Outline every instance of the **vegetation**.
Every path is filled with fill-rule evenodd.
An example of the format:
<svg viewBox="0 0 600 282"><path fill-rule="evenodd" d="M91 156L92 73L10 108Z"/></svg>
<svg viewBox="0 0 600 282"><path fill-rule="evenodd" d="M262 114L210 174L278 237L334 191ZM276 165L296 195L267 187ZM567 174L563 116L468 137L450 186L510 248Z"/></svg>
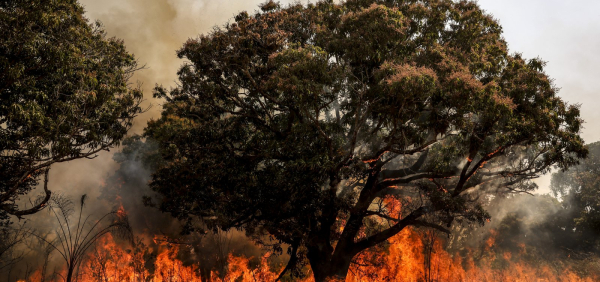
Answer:
<svg viewBox="0 0 600 282"><path fill-rule="evenodd" d="M487 264L497 270L508 271L516 266L514 264L527 265L536 269L548 268L562 276L568 271L575 273L580 277L588 277L593 281L597 281L600 271L597 246L588 242L595 242L593 234L597 234L597 230L593 232L588 231L584 232L573 227L574 222L579 216L570 208L571 204L565 198L561 201L550 195L537 195L515 194L496 197L485 207L494 217L491 223L481 227L464 226L454 225L452 238L446 248L448 252L457 254L465 260L471 259L479 266Z"/></svg>
<svg viewBox="0 0 600 282"><path fill-rule="evenodd" d="M90 24L84 16L84 10L76 0L1 0L0 5L0 95L0 220L7 220L9 215L23 216L35 213L44 208L52 197L48 184L48 172L53 164L84 158L93 158L98 152L106 150L118 144L132 124L133 118L140 113L141 92L127 82L138 66L134 57L126 51L123 41L113 38L108 38L99 23ZM19 207L18 202L43 180L44 195L27 208Z"/></svg>
<svg viewBox="0 0 600 282"><path fill-rule="evenodd" d="M301 274L299 268L308 261L316 281L346 277L353 259L362 252L385 242L408 226L430 227L445 232L454 221L485 223L490 217L481 205L489 194L508 192L529 192L537 188L531 180L555 166L566 169L588 153L579 134L582 122L577 107L568 105L556 95L557 89L544 72L544 63L538 59L526 60L518 54L509 54L498 23L473 2L444 0L404 1L348 0L336 5L332 0L304 6L299 4L283 8L273 2L266 2L256 14L240 13L232 23L184 44L177 54L189 61L179 71L179 86L169 91L159 87L154 94L166 100L162 116L148 125L144 135L157 144L161 160L153 163L156 169L150 186L159 194L159 207L192 226L196 218L211 230L243 229L257 240L266 234L289 246L290 261L286 269L292 276ZM281 252L281 246L276 244L273 250Z"/></svg>
<svg viewBox="0 0 600 282"><path fill-rule="evenodd" d="M133 245L134 241L132 231L128 221L127 214L122 210L118 210L110 212L95 220L90 220L91 215L83 216L83 210L87 196L83 195L80 200L79 211L77 215L77 222L72 221L72 217L74 209L71 201L63 198L53 198L49 209L56 219L58 227L53 238L49 238L31 231L30 234L47 244L49 250L57 250L66 265L66 273L63 278L65 282L77 281L78 272L83 261L89 258L87 252L98 241L104 236L110 233L118 235L126 239ZM45 272L41 274L45 277Z"/></svg>
<svg viewBox="0 0 600 282"><path fill-rule="evenodd" d="M562 226L570 235L568 239L563 241L570 243L565 247L582 252L590 252L596 254L600 253L600 243L599 239L600 231L600 142L596 142L586 146L589 150L589 157L576 166L566 171L560 171L553 174L552 177L551 187L555 196L560 198L564 212L567 216L562 220L564 226Z"/></svg>

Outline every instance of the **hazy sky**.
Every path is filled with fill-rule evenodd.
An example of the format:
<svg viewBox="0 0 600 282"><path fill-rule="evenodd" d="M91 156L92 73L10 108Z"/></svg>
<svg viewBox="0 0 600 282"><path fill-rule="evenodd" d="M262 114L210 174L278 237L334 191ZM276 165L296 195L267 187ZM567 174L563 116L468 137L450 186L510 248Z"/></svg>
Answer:
<svg viewBox="0 0 600 282"><path fill-rule="evenodd" d="M600 141L600 132L598 123L600 122L600 59L600 1L594 0L479 0L480 6L497 18L504 29L504 36L511 52L520 52L527 58L539 57L548 62L546 72L553 78L556 85L561 88L559 95L570 104L581 104L581 115L585 121L582 135L586 143ZM546 175L536 181L540 187L539 193L547 193L550 182L550 176Z"/></svg>
<svg viewBox="0 0 600 282"><path fill-rule="evenodd" d="M600 75L600 1L584 0L479 0L480 6L499 20L504 29L504 35L512 52L521 52L527 58L539 57L548 62L547 73L555 80L555 84L561 88L560 95L571 104L581 104L582 116L586 122L582 135L587 143L600 141L600 134L594 121L600 121L600 110L596 106L600 96L600 83L596 82ZM156 83L168 86L175 85L177 68L181 65L174 52L188 39L210 31L213 26L227 23L241 10L255 11L262 0L80 0L85 7L89 18L102 21L109 35L124 39L127 48L138 57L141 64L146 64L147 68L134 77L142 83L148 104L154 104L152 109L137 119L133 132L140 133L148 119L159 114L161 105L152 99L152 88ZM69 187L55 187L61 190L82 187L75 190L94 194L100 182L114 169L115 165L111 158L112 153L107 153L94 160L82 160L62 165L52 171L53 179L59 183L68 183ZM538 181L542 192L548 191L549 177L545 176ZM280 1L283 5L293 1ZM80 177L73 177L75 171Z"/></svg>
<svg viewBox="0 0 600 282"><path fill-rule="evenodd" d="M568 1L560 0L479 0L480 6L495 16L500 22L504 29L504 35L511 51L523 53L526 58L539 57L548 62L546 70L550 77L555 78L555 84L562 89L559 93L567 102L581 104L582 116L586 122L582 135L588 144L600 140L600 132L596 124L600 119L600 110L598 106L600 95L600 22L600 1L590 0L572 0Z"/></svg>

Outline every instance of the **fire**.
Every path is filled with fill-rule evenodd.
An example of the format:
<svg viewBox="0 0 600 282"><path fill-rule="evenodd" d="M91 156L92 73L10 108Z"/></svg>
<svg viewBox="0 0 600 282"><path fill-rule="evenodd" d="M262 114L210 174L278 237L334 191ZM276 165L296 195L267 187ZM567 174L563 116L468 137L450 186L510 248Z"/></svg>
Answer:
<svg viewBox="0 0 600 282"><path fill-rule="evenodd" d="M173 246L166 251L161 253L158 257L155 264L156 268L155 273L155 278L151 281L156 282L202 282L201 277L197 274L198 272L196 267L192 266L184 266L182 262L176 258L179 251L178 246Z"/></svg>
<svg viewBox="0 0 600 282"><path fill-rule="evenodd" d="M379 254L384 262L370 266L356 266L349 274L346 281L350 282L383 281L394 281L413 282L426 281L431 282L446 281L450 282L475 281L483 282L500 281L523 281L556 282L560 281L581 282L599 281L598 277L590 278L583 278L568 269L560 274L549 266L535 267L518 261L519 254L505 252L498 257L490 248L494 243L494 234L485 243L486 255L476 262L472 253L464 260L459 254L452 255L445 250L441 239L407 228L391 239L387 252ZM507 267L497 267L498 260L502 260L507 263ZM360 261L357 265L361 265Z"/></svg>
<svg viewBox="0 0 600 282"><path fill-rule="evenodd" d="M253 269L249 268L249 259L242 257L236 257L230 254L228 259L229 271L225 277L222 281L273 281L277 279L278 275L270 270L267 259L269 256L268 252L261 260L261 265L257 269ZM211 281L214 282L221 281L220 279L214 278ZM212 276L215 277L217 276L215 275Z"/></svg>
<svg viewBox="0 0 600 282"><path fill-rule="evenodd" d="M491 230L490 232L491 236L486 240L485 247L486 245L486 250L488 251L492 248L495 243L495 237L497 236L497 232L495 230Z"/></svg>
<svg viewBox="0 0 600 282"><path fill-rule="evenodd" d="M127 213L124 208L122 204L121 204L117 210L117 216L121 217L122 218L128 215L127 214Z"/></svg>
<svg viewBox="0 0 600 282"><path fill-rule="evenodd" d="M346 282L388 281L409 282L457 282L470 281L489 282L494 281L587 282L598 281L598 277L590 278L582 278L569 269L558 271L550 266L534 266L524 263L521 257L527 253L526 245L519 245L519 249L516 253L504 252L496 255L493 248L497 233L492 231L490 236L484 243L481 251L467 250L467 255L451 254L444 248L444 240L431 231L406 228L386 244L358 255L347 277ZM131 251L131 246L115 242L114 238L109 234L98 241L82 266L77 281L86 282L139 282L145 281L154 282L193 282L208 281L212 282L231 281L275 281L285 266L272 267L269 263L270 253L266 254L260 258L260 264L253 266L250 258L229 254L227 271L221 275L215 271L203 280L197 264L186 264L178 258L181 246L162 244L154 261L135 248ZM43 278L42 271L38 270L29 277L26 282L52 281ZM307 267L308 276L303 281L309 282L313 280Z"/></svg>
<svg viewBox="0 0 600 282"><path fill-rule="evenodd" d="M82 277L79 281L119 281L126 282L145 281L145 278L149 276L148 271L138 266L143 265L143 258L141 255L126 249L116 243L111 235L109 234L101 238L89 255L87 262L84 266L83 271L81 271Z"/></svg>

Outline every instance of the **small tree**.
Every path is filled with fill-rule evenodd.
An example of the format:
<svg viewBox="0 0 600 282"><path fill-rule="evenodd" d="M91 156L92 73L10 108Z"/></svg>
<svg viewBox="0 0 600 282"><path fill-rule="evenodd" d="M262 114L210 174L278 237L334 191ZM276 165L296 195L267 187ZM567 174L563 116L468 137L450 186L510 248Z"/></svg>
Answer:
<svg viewBox="0 0 600 282"><path fill-rule="evenodd" d="M132 124L132 120L141 110L139 106L142 96L140 90L129 85L128 80L138 68L135 58L126 51L122 41L114 38L108 38L99 23L89 24L85 17L83 7L75 0L1 0L0 5L0 95L0 220L10 215L22 216L34 213L42 209L51 198L51 192L48 188L48 171L53 164L83 158L93 158L98 152L106 150L118 144ZM44 176L44 196L31 207L24 209L17 206L17 201L32 190Z"/></svg>
<svg viewBox="0 0 600 282"><path fill-rule="evenodd" d="M155 94L166 99L161 119L149 123L145 135L157 142L163 161L159 163L150 186L160 194L160 208L187 222L199 217L211 229L243 228L250 236L270 235L289 246L290 262L286 270L292 270L308 259L316 281L345 277L354 257L363 251L381 244L408 226L430 227L446 232L452 221L485 222L490 217L480 204L489 193L528 192L537 188L531 180L555 166L565 169L587 154L579 134L581 124L578 107L568 105L559 98L539 59L525 60L518 54L509 54L498 23L471 1L431 0L424 1L348 0L337 4L332 1L322 1L306 6L298 4L283 8L270 0L256 14L240 13L233 22L197 39L187 41L177 55L189 61L178 71L180 85L169 92L158 87Z"/></svg>
<svg viewBox="0 0 600 282"><path fill-rule="evenodd" d="M66 277L63 277L66 282L74 281L78 270L82 262L86 259L87 251L101 238L108 233L112 233L127 238L133 245L133 235L126 214L123 210L119 210L108 213L94 221L90 221L90 215L82 219L86 196L87 195L82 195L79 210L77 217L77 222L71 222L72 210L72 203L64 198L54 197L50 206L50 211L56 218L58 225L56 230L54 239L49 239L35 233L31 233L57 251L64 260L66 264Z"/></svg>

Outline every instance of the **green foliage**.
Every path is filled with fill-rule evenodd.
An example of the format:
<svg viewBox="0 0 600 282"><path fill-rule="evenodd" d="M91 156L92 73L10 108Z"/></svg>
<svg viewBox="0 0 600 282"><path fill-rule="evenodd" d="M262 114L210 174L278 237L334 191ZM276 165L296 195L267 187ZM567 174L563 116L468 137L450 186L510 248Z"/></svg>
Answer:
<svg viewBox="0 0 600 282"><path fill-rule="evenodd" d="M107 38L100 23L88 24L82 6L75 0L1 0L0 5L0 94L0 203L2 212L19 216L34 213L43 207L50 197L50 192L47 188L47 177L45 188L46 195L29 210L19 210L15 203L20 197L29 193L52 164L87 157L92 157L98 152L117 145L131 126L132 120L141 110L139 106L143 93L127 84L134 71L138 69L135 58L127 52L122 41L114 38Z"/></svg>
<svg viewBox="0 0 600 282"><path fill-rule="evenodd" d="M189 61L179 71L180 86L170 91L158 87L155 94L166 99L162 116L148 125L145 135L156 142L163 161L154 174L151 187L160 194L160 208L187 222L198 217L210 229L244 228L249 235L258 236L268 233L281 242L290 244L291 265L308 258L318 281L331 276L345 276L352 258L360 252L383 242L409 225L432 227L443 230L455 220L483 223L489 216L480 204L486 194L533 190L537 187L530 181L554 165L565 169L587 154L579 134L581 124L578 107L568 105L559 98L540 61L509 54L498 23L472 2L443 0L417 1L389 1L355 0L336 4L329 0L303 6L299 4L283 8L267 3L257 14L240 13L232 23L184 44L177 54ZM395 202L402 205L401 213L392 207Z"/></svg>

